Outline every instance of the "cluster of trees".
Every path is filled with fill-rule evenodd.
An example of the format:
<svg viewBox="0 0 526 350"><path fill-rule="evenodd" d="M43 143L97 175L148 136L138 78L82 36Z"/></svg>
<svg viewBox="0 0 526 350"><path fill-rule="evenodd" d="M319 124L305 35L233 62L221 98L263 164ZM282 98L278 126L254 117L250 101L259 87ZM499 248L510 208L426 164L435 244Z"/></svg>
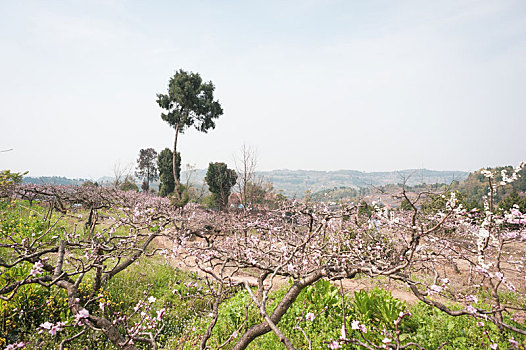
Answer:
<svg viewBox="0 0 526 350"><path fill-rule="evenodd" d="M214 99L214 85L210 82L203 82L199 74L180 70L170 79L167 94L157 94L157 103L164 110L161 116L175 131L173 150L166 148L158 154L153 148L141 149L138 157L136 176L142 180L142 191L148 191L152 181L160 179L159 195L163 197L172 196L175 204L183 205L189 201L193 191L189 182L181 184L181 154L177 150L179 134L183 134L187 129L193 126L199 131L206 133L210 130L215 128L215 120L224 113L220 103ZM243 208L253 207L257 205L264 205L269 194L273 189L255 177L256 158L255 151L243 145L240 163L236 170L229 169L225 162L211 162L206 173L205 181L211 194L209 205L221 210L228 207L233 187L237 185L237 195L233 204Z"/></svg>
<svg viewBox="0 0 526 350"><path fill-rule="evenodd" d="M496 183L500 183L510 175L508 174L513 174L514 170L510 165L505 167L487 168L471 173L465 181L461 182L455 182L451 184L450 189L462 193L465 203L472 208L482 208L484 201L484 197L488 194L490 185L487 182L484 174L489 171L495 174L493 181ZM504 208L509 209L511 203L518 205L522 210L526 210L526 171L523 169L517 173L517 177L510 185L503 188L497 193L493 199L495 203Z"/></svg>

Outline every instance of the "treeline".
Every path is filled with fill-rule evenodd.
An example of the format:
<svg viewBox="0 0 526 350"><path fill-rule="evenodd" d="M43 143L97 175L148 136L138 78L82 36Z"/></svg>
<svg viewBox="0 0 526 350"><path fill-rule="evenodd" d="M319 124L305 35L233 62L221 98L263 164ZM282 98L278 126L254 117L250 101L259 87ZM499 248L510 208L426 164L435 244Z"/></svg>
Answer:
<svg viewBox="0 0 526 350"><path fill-rule="evenodd" d="M86 179L70 179L65 177L55 176L43 176L41 177L25 177L22 179L22 183L37 184L47 184L68 185L80 185L90 180Z"/></svg>

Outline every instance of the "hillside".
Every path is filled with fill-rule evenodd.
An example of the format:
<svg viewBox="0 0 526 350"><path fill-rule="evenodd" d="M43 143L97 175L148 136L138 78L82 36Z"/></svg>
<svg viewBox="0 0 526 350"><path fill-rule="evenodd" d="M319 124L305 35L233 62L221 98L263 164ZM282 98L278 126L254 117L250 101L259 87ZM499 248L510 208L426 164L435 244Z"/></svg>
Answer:
<svg viewBox="0 0 526 350"><path fill-rule="evenodd" d="M412 186L423 183L431 184L438 183L450 183L455 180L462 181L468 177L469 172L457 171L439 171L423 169L411 169L387 172L365 172L353 170L322 171L310 170L291 170L284 169L280 170L264 171L257 173L273 184L274 188L288 197L303 197L307 189L312 193L324 190L340 187L346 187L355 189L376 186L401 183L407 178L407 184ZM197 184L201 184L206 174L206 169L197 169L192 176L190 182ZM183 183L189 174L183 171L181 176Z"/></svg>
<svg viewBox="0 0 526 350"><path fill-rule="evenodd" d="M41 177L24 177L22 181L23 183L36 184L46 184L67 185L80 185L89 180L85 179L70 179L65 177L57 176L43 176Z"/></svg>

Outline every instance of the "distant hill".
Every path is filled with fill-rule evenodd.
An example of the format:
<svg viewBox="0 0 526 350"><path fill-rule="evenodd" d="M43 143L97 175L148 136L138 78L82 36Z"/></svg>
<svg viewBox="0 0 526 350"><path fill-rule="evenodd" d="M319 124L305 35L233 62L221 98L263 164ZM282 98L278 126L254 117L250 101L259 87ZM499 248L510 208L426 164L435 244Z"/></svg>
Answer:
<svg viewBox="0 0 526 350"><path fill-rule="evenodd" d="M459 171L438 171L423 169L411 169L387 172L365 172L353 170L324 171L308 170L285 170L262 171L257 174L271 182L276 190L281 190L285 196L299 198L304 196L305 191L309 190L312 193L324 190L342 187L357 189L367 187L401 183L406 179L406 184L412 186L424 183L430 184L439 183L444 183L448 184L455 180L462 181L468 177L469 172ZM201 184L206 174L206 169L196 169L192 176L191 182L195 184ZM181 176L183 183L188 174L183 171Z"/></svg>
<svg viewBox="0 0 526 350"><path fill-rule="evenodd" d="M307 190L313 193L325 190L344 187L351 189L356 189L400 183L407 179L406 184L412 186L424 183L430 184L439 183L448 184L455 180L464 181L470 173L461 171L438 171L423 169L414 169L386 172L365 172L353 170L324 171L308 170L285 170L260 171L256 175L263 176L267 181L272 183L276 191L281 191L285 196L290 197L302 198ZM56 176L48 176L46 177L23 177L23 183L36 183L34 184L49 183L69 185L80 185L89 179L72 179ZM195 185L202 186L207 169L196 169L191 173L185 171L181 172L181 182L186 184L188 176L190 176L189 182ZM98 184L105 184L112 183L113 177L104 177L97 180ZM156 187L157 183L153 183L152 187Z"/></svg>
<svg viewBox="0 0 526 350"><path fill-rule="evenodd" d="M70 179L65 177L53 176L44 176L42 177L23 177L22 183L35 184L48 184L69 185L80 185L89 179Z"/></svg>

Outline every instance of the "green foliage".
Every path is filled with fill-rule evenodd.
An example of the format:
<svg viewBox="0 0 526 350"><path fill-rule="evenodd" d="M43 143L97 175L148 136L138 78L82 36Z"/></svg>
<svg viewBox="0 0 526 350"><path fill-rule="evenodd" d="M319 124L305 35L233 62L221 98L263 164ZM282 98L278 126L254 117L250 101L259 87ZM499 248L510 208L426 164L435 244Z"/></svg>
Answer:
<svg viewBox="0 0 526 350"><path fill-rule="evenodd" d="M136 191L136 193L139 189L135 182L133 178L129 176L126 176L123 182L119 186L120 189L124 191Z"/></svg>
<svg viewBox="0 0 526 350"><path fill-rule="evenodd" d="M206 295L206 287L198 280L196 275L176 269L160 259L144 259L139 264L133 265L123 273L116 276L109 283L107 291L109 306L106 311L109 316L114 312L125 313L133 309L137 302L145 297L144 291L148 291L148 295L153 296L157 299L153 306L157 310L166 308L165 325L160 340L160 346L164 345L171 338L181 337L188 328L190 322L197 319L206 311L209 301Z"/></svg>
<svg viewBox="0 0 526 350"><path fill-rule="evenodd" d="M187 72L181 69L169 80L168 94L157 94L157 104L167 112L161 114L163 120L167 122L170 126L179 128L179 132L183 133L185 128L195 125L196 129L202 132L206 132L216 126L214 120L224 113L218 101L214 101L213 93L215 88L212 82L203 83L199 73Z"/></svg>
<svg viewBox="0 0 526 350"><path fill-rule="evenodd" d="M468 316L463 316L453 317L437 309L419 302L410 307L411 316L404 319L404 321L401 325L401 332L400 339L405 342L415 341L421 346L428 349L435 349L445 343L448 343L442 348L449 350L467 350L488 349L491 343L498 343L498 349L508 349L510 344L508 340L514 335L507 331L500 332L495 325L489 322L483 322L483 326L476 324L484 320ZM515 339L520 340L516 333Z"/></svg>
<svg viewBox="0 0 526 350"><path fill-rule="evenodd" d="M248 181L245 185L244 189L240 193L239 201L236 201L235 204L246 204L246 208L257 208L274 209L278 208L280 203L287 199L280 193L275 193L272 183L257 183Z"/></svg>
<svg viewBox="0 0 526 350"><path fill-rule="evenodd" d="M479 208L483 208L483 200L484 196L487 196L489 189L488 180L482 173L483 168L479 170L469 174L468 178L463 182L452 184L451 189L461 192L464 196L465 207L471 209L475 207ZM498 203L515 192L518 194L526 192L526 168L524 168L518 172L518 179L510 184L500 187L494 197L494 202ZM492 183L496 184L500 183L502 179L502 171L506 171L509 177L513 171L513 167L509 166L502 166L504 167L488 168L484 169L490 171L496 175Z"/></svg>
<svg viewBox="0 0 526 350"><path fill-rule="evenodd" d="M364 215L368 217L371 217L374 211L375 210L373 206L369 205L365 200L362 200L359 207L358 212L359 215Z"/></svg>
<svg viewBox="0 0 526 350"><path fill-rule="evenodd" d="M413 210L413 208L410 203L405 197L401 202L400 209L404 211L408 211Z"/></svg>
<svg viewBox="0 0 526 350"><path fill-rule="evenodd" d="M164 197L171 193L173 193L175 189L175 182L173 174L173 152L168 148L166 148L158 154L157 165L158 166L160 182L159 194ZM180 173L181 157L179 151L176 158L176 174L179 178Z"/></svg>
<svg viewBox="0 0 526 350"><path fill-rule="evenodd" d="M401 343L415 342L427 349L435 349L447 342L443 349L475 350L489 347L490 339L504 349L508 348L511 333L505 332L501 335L493 324L477 325L480 320L468 316L454 317L420 302L408 307L405 302L393 297L390 292L379 288L375 288L369 291L356 291L352 298L348 293L345 298L345 320L347 337L362 339L362 336L380 346L387 332L393 338L395 334L395 323L401 312L410 312L402 320L399 327ZM343 319L342 299L339 288L327 281L322 280L305 289L283 317L278 326L297 348L309 348L305 336L311 340L313 349L325 349L329 340L340 338ZM209 344L213 349L230 338L246 318L246 323L239 332L240 335L252 325L263 322L253 303L248 309L248 318L246 305L250 304L250 296L243 290L221 304L218 321ZM272 331L254 340L249 349L259 349L280 350L284 348ZM270 304L266 310L270 314L284 295L289 286L284 286L270 295ZM368 332L364 334L350 328L353 321L357 321L366 326ZM198 329L197 334L203 333L207 322L201 322ZM306 319L307 312L314 314L314 319L310 321ZM361 349L356 346L348 344L343 349ZM231 349L235 341L231 341L224 349ZM520 340L516 334L515 339Z"/></svg>
<svg viewBox="0 0 526 350"><path fill-rule="evenodd" d="M158 171L156 163L158 155L156 151L152 148L147 148L139 150L139 157L137 160L137 167L136 176L143 179L143 183L142 188L143 191L148 191L150 182L158 178Z"/></svg>
<svg viewBox="0 0 526 350"><path fill-rule="evenodd" d="M209 187L210 192L214 195L215 202L219 210L225 208L228 203L228 200L230 195L231 189L235 184L237 179L237 175L235 171L231 169L228 169L226 163L217 162L215 163L210 163L208 169L205 179Z"/></svg>
<svg viewBox="0 0 526 350"><path fill-rule="evenodd" d="M69 317L70 313L67 307L67 300L65 292L57 287L47 288L37 284L33 284L20 287L9 301L1 301L0 306L0 347L26 337L33 332L35 327L46 321L55 322ZM40 212L37 208L29 210L22 201L0 203L0 242L20 242L35 235L43 235L49 228L49 222L43 220ZM0 286L4 286L13 280L18 280L29 275L33 265L28 262L9 268L0 267ZM58 225L42 237L47 241L54 236L59 237L64 233L63 228ZM10 261L9 249L0 248L0 258L4 261Z"/></svg>
<svg viewBox="0 0 526 350"><path fill-rule="evenodd" d="M12 172L9 170L4 170L0 171L0 198L7 196L8 192L13 186L22 182L22 180L23 176L28 173L27 172L21 173Z"/></svg>
<svg viewBox="0 0 526 350"><path fill-rule="evenodd" d="M447 190L445 193L439 194L433 194L428 197L422 204L420 208L423 213L428 214L433 214L439 211L445 211L447 201L451 198L451 193L454 192L457 200L459 204L461 204L463 208L470 210L477 207L478 203L471 203L466 200L466 196L463 192Z"/></svg>
<svg viewBox="0 0 526 350"><path fill-rule="evenodd" d="M360 191L350 187L341 186L339 187L334 187L333 189L325 190L318 191L311 194L312 200L321 202L328 201L338 202L341 201L359 201L360 195ZM363 188L359 190L364 190Z"/></svg>
<svg viewBox="0 0 526 350"><path fill-rule="evenodd" d="M178 195L172 194L174 195L170 195L170 200L173 205L178 208L183 207L190 201L191 195L190 188L187 186L180 184L179 184L177 189Z"/></svg>
<svg viewBox="0 0 526 350"><path fill-rule="evenodd" d="M308 286L304 291L305 300L315 307L310 311L315 311L317 314L329 309L337 312L341 310L341 302L340 298L339 289L328 281L324 280L319 280L316 284L312 286Z"/></svg>
<svg viewBox="0 0 526 350"><path fill-rule="evenodd" d="M509 210L515 206L518 206L518 209L522 212L526 212L526 196L521 196L514 190L506 196L503 200L499 202L498 207L504 210Z"/></svg>
<svg viewBox="0 0 526 350"><path fill-rule="evenodd" d="M215 208L216 206L214 195L209 195L202 198L201 203L204 207L211 209Z"/></svg>
<svg viewBox="0 0 526 350"><path fill-rule="evenodd" d="M0 241L6 240L19 242L34 235L45 233L49 227L49 222L44 220L42 214L43 210L27 210L21 201L15 201L13 202L5 202L0 205ZM57 240L62 235L64 231L63 227L57 225L54 230L46 233L42 238L44 240L49 241L51 237L56 237ZM8 248L0 248L0 256L4 256L8 250Z"/></svg>
<svg viewBox="0 0 526 350"><path fill-rule="evenodd" d="M9 170L4 170L0 171L0 186L3 186L11 184L17 184L22 182L22 179L25 174L27 174L27 172L21 173L12 172Z"/></svg>
<svg viewBox="0 0 526 350"><path fill-rule="evenodd" d="M377 287L369 291L362 290L354 292L353 310L360 320L366 324L375 326L378 329L394 329L394 321L398 319L400 313L405 311L406 307L405 303L393 297L390 292Z"/></svg>

